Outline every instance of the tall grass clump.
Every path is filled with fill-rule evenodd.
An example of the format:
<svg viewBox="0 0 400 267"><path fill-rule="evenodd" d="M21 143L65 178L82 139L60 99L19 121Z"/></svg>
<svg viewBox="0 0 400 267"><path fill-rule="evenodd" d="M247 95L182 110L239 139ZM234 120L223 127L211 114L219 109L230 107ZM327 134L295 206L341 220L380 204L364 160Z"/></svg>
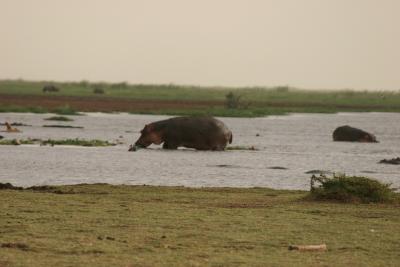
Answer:
<svg viewBox="0 0 400 267"><path fill-rule="evenodd" d="M348 203L354 202L361 203L382 203L394 201L395 194L394 190L390 188L390 184L384 184L376 180L365 177L350 176L342 175L335 175L330 178L324 175L320 175L319 177L313 175L311 178L311 188L309 198L313 200L330 200Z"/></svg>
<svg viewBox="0 0 400 267"><path fill-rule="evenodd" d="M242 99L242 95L234 94L233 92L229 92L229 93L225 95L225 107L229 109L236 109L243 108L245 109L249 107L250 103L248 102L244 102Z"/></svg>

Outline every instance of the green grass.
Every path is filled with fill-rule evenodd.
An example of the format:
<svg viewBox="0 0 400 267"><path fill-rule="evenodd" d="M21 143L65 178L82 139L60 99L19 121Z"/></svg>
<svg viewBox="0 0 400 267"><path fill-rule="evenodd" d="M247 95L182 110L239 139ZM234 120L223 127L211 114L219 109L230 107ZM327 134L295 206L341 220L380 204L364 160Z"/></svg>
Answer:
<svg viewBox="0 0 400 267"><path fill-rule="evenodd" d="M22 145L31 144L35 144L35 141L33 140L28 139L28 140L7 139L3 139L1 140L0 141L0 145Z"/></svg>
<svg viewBox="0 0 400 267"><path fill-rule="evenodd" d="M0 105L0 113L7 112L27 113L37 113L41 114L43 113L47 113L50 111L47 109L39 106L35 107L26 107L15 105Z"/></svg>
<svg viewBox="0 0 400 267"><path fill-rule="evenodd" d="M99 184L53 187L40 187L29 190L0 190L0 262L2 266L287 266L399 266L400 236L400 210L398 204L347 204L303 201L307 192L295 191L281 191L261 188L247 189L223 188L206 188L198 189L177 187L119 186ZM301 252L288 250L289 245L306 245L327 243L327 252Z"/></svg>
<svg viewBox="0 0 400 267"><path fill-rule="evenodd" d="M42 140L41 143L43 145L69 145L82 146L91 147L114 146L115 144L107 141L95 139L93 140L84 140L76 138L76 139L55 140L51 139L46 140Z"/></svg>
<svg viewBox="0 0 400 267"><path fill-rule="evenodd" d="M77 146L94 147L115 146L116 144L108 141L95 139L91 140L86 140L75 138L77 139L63 139L59 140L49 139L46 140L36 139L18 140L14 139L13 140L7 139L0 140L0 145L9 145L30 144L51 145L51 146L58 145L68 145Z"/></svg>
<svg viewBox="0 0 400 267"><path fill-rule="evenodd" d="M279 115L291 112L332 113L341 111L357 112L367 111L400 112L400 91L392 92L380 91L325 90L315 91L298 89L286 87L247 87L239 88L217 87L184 86L174 85L150 85L119 83L115 84L109 83L91 83L84 81L64 83L51 82L62 90L57 93L50 93L54 96L68 96L102 98L118 98L142 100L158 100L167 101L171 100L186 101L216 101L223 104L228 94L232 92L240 99L239 108L227 108L222 104L204 109L161 109L137 111L134 113L181 115L203 115L208 114L216 116L245 117L253 117L271 115ZM43 95L42 86L50 82L37 82L17 80L2 80L0 84L0 94ZM0 106L0 111L12 111L23 112L24 108L13 106ZM55 110L61 114L74 114L77 112L66 106ZM99 87L104 88L106 94L93 94L93 89ZM31 107L26 112L43 112L42 108Z"/></svg>

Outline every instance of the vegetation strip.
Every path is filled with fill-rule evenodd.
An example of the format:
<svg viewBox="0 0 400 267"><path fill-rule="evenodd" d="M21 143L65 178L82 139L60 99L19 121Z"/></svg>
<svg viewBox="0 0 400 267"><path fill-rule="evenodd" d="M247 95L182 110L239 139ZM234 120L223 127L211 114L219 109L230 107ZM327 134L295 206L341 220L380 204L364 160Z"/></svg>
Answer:
<svg viewBox="0 0 400 267"><path fill-rule="evenodd" d="M97 147L114 146L117 144L104 140L100 140L96 139L90 140L86 140L75 138L77 139L69 139L57 140L49 139L45 140L37 139L29 139L25 140L13 139L12 140L6 139L0 140L0 145L13 145L30 144L51 145L51 146L58 145L67 145L78 146L93 147Z"/></svg>
<svg viewBox="0 0 400 267"><path fill-rule="evenodd" d="M328 90L322 91L302 90L286 86L270 87L253 87L243 88L187 86L171 85L148 85L119 83L115 84L105 83L73 82L64 83L50 82L35 82L16 80L2 80L0 84L0 112L56 112L62 114L75 114L79 111L92 111L111 112L115 111L136 113L180 115L206 115L240 117L253 117L271 115L280 115L295 112L330 113L342 111L379 111L400 112L400 91L394 92L379 92L340 90ZM60 91L43 93L44 84L54 84Z"/></svg>
<svg viewBox="0 0 400 267"><path fill-rule="evenodd" d="M65 125L44 125L41 127L57 128L75 128L82 129L85 127L81 126L77 126Z"/></svg>

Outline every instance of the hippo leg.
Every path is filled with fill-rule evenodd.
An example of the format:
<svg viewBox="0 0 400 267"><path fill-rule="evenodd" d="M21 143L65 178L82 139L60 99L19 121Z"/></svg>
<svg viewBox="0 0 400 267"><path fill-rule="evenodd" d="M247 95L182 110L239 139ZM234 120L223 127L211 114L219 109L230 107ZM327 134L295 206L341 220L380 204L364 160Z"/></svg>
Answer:
<svg viewBox="0 0 400 267"><path fill-rule="evenodd" d="M163 145L163 149L177 149L178 147L178 145L171 142L164 142Z"/></svg>

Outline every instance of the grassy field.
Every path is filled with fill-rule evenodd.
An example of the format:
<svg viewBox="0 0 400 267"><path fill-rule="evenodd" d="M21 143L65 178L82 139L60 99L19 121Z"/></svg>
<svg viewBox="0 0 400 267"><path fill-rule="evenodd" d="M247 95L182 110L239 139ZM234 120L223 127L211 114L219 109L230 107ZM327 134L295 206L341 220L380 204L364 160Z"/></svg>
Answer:
<svg viewBox="0 0 400 267"><path fill-rule="evenodd" d="M246 117L263 116L273 114L284 114L290 112L326 112L351 111L383 111L400 112L400 91L392 92L378 92L343 90L335 91L315 91L294 89L284 86L272 88L242 88L208 87L168 85L147 85L120 83L115 84L105 83L74 82L64 83L51 82L61 90L55 93L43 93L42 89L44 84L49 84L50 82L34 82L18 80L2 80L0 84L0 95L34 96L49 97L71 97L69 100L64 100L64 114L68 114L68 106L77 109L87 108L91 105L74 106L73 99L83 99L107 102L109 106L111 102L126 101L139 101L143 103L151 101L151 106L134 107L135 102L129 107L124 108L120 105L115 105L112 109L108 109L104 106L94 106L90 111L122 111L138 113L181 115L208 114L218 116L242 116ZM8 103L0 103L0 111L17 111L41 112L54 111L54 107L50 108L45 106L22 104L24 106ZM239 98L234 108L227 108L227 95L231 92ZM155 101L170 103L167 107L153 102ZM101 89L102 94L94 94L95 89ZM62 107L58 107L60 114L63 111Z"/></svg>
<svg viewBox="0 0 400 267"><path fill-rule="evenodd" d="M97 184L38 188L34 190L0 190L0 266L400 266L400 204L346 204L305 201L306 191L280 191L262 188L246 189L220 188L207 188L197 189L178 187L118 186ZM305 245L326 243L328 250L324 252L310 252L288 251L288 245Z"/></svg>

